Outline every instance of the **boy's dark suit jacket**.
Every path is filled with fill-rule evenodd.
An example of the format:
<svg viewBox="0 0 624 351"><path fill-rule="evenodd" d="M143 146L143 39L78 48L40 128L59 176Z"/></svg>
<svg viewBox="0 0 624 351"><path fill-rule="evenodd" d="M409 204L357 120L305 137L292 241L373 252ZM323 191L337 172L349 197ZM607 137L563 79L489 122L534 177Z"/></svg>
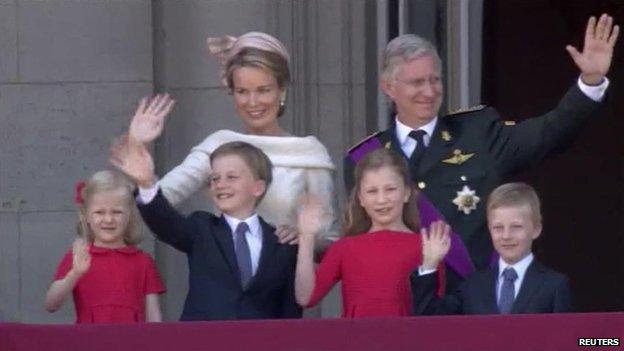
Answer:
<svg viewBox="0 0 624 351"><path fill-rule="evenodd" d="M412 275L411 280L414 302L414 313L427 315L436 314L498 314L496 294L496 279L498 275L498 263L495 267L476 272L462 283L456 293L439 298L434 295L436 288L436 274L430 274L419 277L417 271ZM548 313L569 312L571 308L571 295L568 280L565 276L533 260L527 270L519 292L512 306L511 314L532 313Z"/></svg>
<svg viewBox="0 0 624 351"><path fill-rule="evenodd" d="M188 217L182 216L172 207L160 191L150 204L139 204L138 207L145 222L152 232L162 241L187 254L189 269L189 289L181 318L182 321L200 320L254 319L271 318L299 318L302 314L294 296L294 281L297 247L279 244L274 233L275 229L260 218L263 235L263 242L257 271L246 290L241 286L231 229L223 217L218 217L210 213L201 211L195 212Z"/></svg>

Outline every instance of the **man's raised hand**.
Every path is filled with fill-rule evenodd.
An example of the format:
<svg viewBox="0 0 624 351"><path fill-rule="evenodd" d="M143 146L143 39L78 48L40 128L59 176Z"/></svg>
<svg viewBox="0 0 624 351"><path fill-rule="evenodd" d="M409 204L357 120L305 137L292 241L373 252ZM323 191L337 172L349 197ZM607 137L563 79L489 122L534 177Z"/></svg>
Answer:
<svg viewBox="0 0 624 351"><path fill-rule="evenodd" d="M602 14L597 22L595 17L590 17L586 28L583 51L579 52L576 48L570 45L566 46L566 49L569 53L574 61L581 71L581 78L584 83L590 85L597 85L602 82L610 67L613 54L613 49L619 33L619 25L613 25L613 18L606 14Z"/></svg>

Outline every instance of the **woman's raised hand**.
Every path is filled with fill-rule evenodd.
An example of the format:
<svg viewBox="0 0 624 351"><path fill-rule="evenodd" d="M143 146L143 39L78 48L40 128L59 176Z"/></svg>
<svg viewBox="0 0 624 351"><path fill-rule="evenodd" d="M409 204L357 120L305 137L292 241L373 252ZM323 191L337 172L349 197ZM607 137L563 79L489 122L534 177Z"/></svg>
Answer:
<svg viewBox="0 0 624 351"><path fill-rule="evenodd" d="M430 224L428 231L425 227L421 229L422 237L423 269L435 269L444 258L450 249L450 226L442 221L437 221Z"/></svg>
<svg viewBox="0 0 624 351"><path fill-rule="evenodd" d="M146 97L142 98L132 119L129 129L129 137L135 141L143 144L150 143L161 135L164 125L164 121L176 102L171 98L169 94L159 94L150 99Z"/></svg>

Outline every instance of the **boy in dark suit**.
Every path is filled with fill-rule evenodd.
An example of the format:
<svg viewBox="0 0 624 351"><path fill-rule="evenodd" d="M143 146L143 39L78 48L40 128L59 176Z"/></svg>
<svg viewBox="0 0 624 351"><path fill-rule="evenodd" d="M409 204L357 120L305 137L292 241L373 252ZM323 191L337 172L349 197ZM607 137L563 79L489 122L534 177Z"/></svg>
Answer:
<svg viewBox="0 0 624 351"><path fill-rule="evenodd" d="M137 199L139 210L145 222L153 233L162 241L187 254L189 267L189 289L181 318L185 321L198 320L252 319L273 318L300 318L301 310L294 299L294 279L297 247L285 244L279 244L274 234L275 228L268 224L255 213L255 207L262 198L272 179L271 162L261 150L245 142L232 142L221 145L209 156L212 170L208 185L213 203L223 215L217 216L207 212L198 211L185 218L170 205L157 186L152 157L143 145L127 139L116 144L111 151L111 162L136 182L139 188Z"/></svg>
<svg viewBox="0 0 624 351"><path fill-rule="evenodd" d="M423 240L423 267L412 275L411 280L414 299L414 313L419 314L501 314L569 312L571 308L571 297L568 280L565 276L546 267L535 260L531 251L532 243L541 234L542 224L539 199L533 187L523 183L509 183L500 186L493 191L489 197L487 205L487 222L494 247L499 256L497 262L489 268L475 273L462 283L457 291L441 298L434 295L436 275L430 274L444 257L449 248L449 237L428 235Z"/></svg>

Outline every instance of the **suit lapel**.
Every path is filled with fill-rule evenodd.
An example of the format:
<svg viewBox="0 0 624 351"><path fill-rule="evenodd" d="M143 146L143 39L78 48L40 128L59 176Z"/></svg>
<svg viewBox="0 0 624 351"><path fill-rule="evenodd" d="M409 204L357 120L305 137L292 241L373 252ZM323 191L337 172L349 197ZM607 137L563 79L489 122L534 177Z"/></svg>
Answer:
<svg viewBox="0 0 624 351"><path fill-rule="evenodd" d="M498 267L487 269L486 275L485 284L483 284L484 289L483 293L484 305L484 314L499 314L496 293L497 287Z"/></svg>
<svg viewBox="0 0 624 351"><path fill-rule="evenodd" d="M278 244L276 235L274 235L275 229L269 225L261 218L259 218L262 231L262 246L257 270L248 285L248 289L250 289L261 282L263 277L266 273L265 272L269 269L271 261L274 257L274 252Z"/></svg>
<svg viewBox="0 0 624 351"><path fill-rule="evenodd" d="M233 239L233 234L231 230L224 217L222 215L219 219L219 224L214 232L214 236L221 251L221 252L231 271L231 272L237 276L239 275L238 266L235 253Z"/></svg>
<svg viewBox="0 0 624 351"><path fill-rule="evenodd" d="M404 156L405 159L408 160L409 156L404 154L401 148L398 140L396 134L396 123L397 122L393 121L390 127L384 133L379 136L379 141L383 148L388 148L388 144L390 149Z"/></svg>
<svg viewBox="0 0 624 351"><path fill-rule="evenodd" d="M449 133L445 118L439 118L428 145L420 161L418 169L418 175L425 174L445 157L452 154L452 147L454 143L455 137Z"/></svg>
<svg viewBox="0 0 624 351"><path fill-rule="evenodd" d="M521 285L520 290L513 304L511 313L521 313L525 311L527 306L531 300L532 296L540 287L543 283L542 274L543 270L540 264L534 259L526 271L524 279Z"/></svg>

